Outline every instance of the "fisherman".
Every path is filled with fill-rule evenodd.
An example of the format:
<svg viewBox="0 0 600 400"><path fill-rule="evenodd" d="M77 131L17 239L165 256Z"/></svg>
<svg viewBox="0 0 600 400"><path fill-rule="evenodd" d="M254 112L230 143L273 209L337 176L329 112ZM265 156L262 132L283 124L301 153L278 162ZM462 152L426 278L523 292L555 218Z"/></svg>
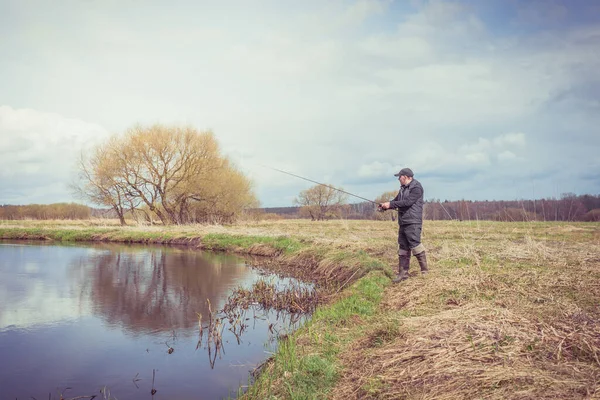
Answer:
<svg viewBox="0 0 600 400"><path fill-rule="evenodd" d="M398 221L399 225L398 240L399 270L398 276L392 282L397 283L405 280L409 278L408 270L409 272L411 252L418 260L422 274L426 274L428 270L425 248L421 243L421 239L423 208L424 203L423 199L424 193L422 185L414 177L413 171L409 168L402 168L395 176L399 179L401 186L398 195L392 200L379 205L381 210L398 209Z"/></svg>

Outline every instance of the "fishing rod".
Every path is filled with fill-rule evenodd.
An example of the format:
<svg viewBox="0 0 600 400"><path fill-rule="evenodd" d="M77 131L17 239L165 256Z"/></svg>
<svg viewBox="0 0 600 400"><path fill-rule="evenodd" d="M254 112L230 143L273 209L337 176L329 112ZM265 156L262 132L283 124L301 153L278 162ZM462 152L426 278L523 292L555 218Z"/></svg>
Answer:
<svg viewBox="0 0 600 400"><path fill-rule="evenodd" d="M275 168L260 164L258 164L265 168L273 170L292 176L320 185L327 187L358 198L369 202L374 204L378 206L378 211L382 212L386 210L381 209L381 203L376 202L354 194L348 192L334 187L330 185L324 184L292 173L288 172ZM451 220L453 220L452 216L449 213L440 201L438 201L442 208L444 210Z"/></svg>
<svg viewBox="0 0 600 400"><path fill-rule="evenodd" d="M379 207L380 207L380 203L370 200L360 196L356 195L335 187L306 178L292 173L288 172L275 168L262 165L263 167L283 173L307 181L323 186L330 188L335 190L349 195L369 202L375 204Z"/></svg>

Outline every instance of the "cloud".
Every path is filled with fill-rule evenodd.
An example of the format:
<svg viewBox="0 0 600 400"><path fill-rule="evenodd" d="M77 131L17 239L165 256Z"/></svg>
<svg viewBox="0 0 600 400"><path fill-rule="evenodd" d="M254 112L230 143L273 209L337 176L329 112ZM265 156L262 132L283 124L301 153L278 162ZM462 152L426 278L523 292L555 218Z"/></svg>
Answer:
<svg viewBox="0 0 600 400"><path fill-rule="evenodd" d="M510 133L501 135L488 139L479 137L473 142L461 143L455 143L454 145L444 146L434 143L429 143L416 153L414 158L416 167L421 170L430 174L437 170L446 171L444 170L483 172L494 165L497 152L504 155L498 158L504 159L508 154L505 149L509 148L518 153L525 151L525 135L522 133L514 134ZM515 158L518 156L511 152Z"/></svg>
<svg viewBox="0 0 600 400"><path fill-rule="evenodd" d="M346 8L342 14L340 21L343 24L351 25L351 26L359 24L369 17L375 14L380 14L385 11L390 1L366 0L358 0Z"/></svg>
<svg viewBox="0 0 600 400"><path fill-rule="evenodd" d="M595 133L598 125L600 29L590 13L583 14L564 0L547 3L538 22L523 25L532 15L524 2L423 1L417 2L360 1L277 3L230 2L208 8L200 3L183 1L176 7L163 8L160 3L148 2L140 15L132 3L114 2L53 7L55 19L49 23L46 4L14 3L13 8L23 17L20 25L9 24L0 7L0 25L11 32L0 44L1 52L15 55L0 66L1 102L12 106L25 105L36 113L68 116L106 131L120 132L135 123L185 123L214 130L224 150L252 178L263 205L283 206L309 183L257 166L263 164L346 187L374 198L385 185L397 185L389 174L406 165L429 179L429 194L437 184L446 196L469 197L470 189L497 197L507 195L498 179L516 171L534 176L560 161L569 166L576 182L600 145ZM41 157L67 159L42 153L61 149L51 138L66 139L48 124L46 138L35 137L31 130L22 139L0 144L0 151L23 152L31 161ZM43 164L13 158L3 164L32 178ZM449 171L466 178L447 187L441 182ZM535 186L551 194L556 186L549 180ZM567 149L562 143L565 137L571 138Z"/></svg>
<svg viewBox="0 0 600 400"><path fill-rule="evenodd" d="M494 174L494 176L510 175L523 166L524 156L528 150L524 133L508 133L498 135L489 139L480 137L471 142L457 143L443 146L435 142L426 143L411 151L411 157L401 164L387 163L376 161L360 165L354 174L346 178L346 182L356 185L372 185L392 182L390 177L401 168L408 166L412 168L419 177L424 177L428 179L442 179L448 181L460 181L467 177L471 178L476 175ZM509 166L505 165L508 160L512 162ZM503 167L499 172L495 171L498 167Z"/></svg>
<svg viewBox="0 0 600 400"><path fill-rule="evenodd" d="M499 153L497 157L499 161L509 161L514 159L517 157L513 152L506 150L500 153Z"/></svg>
<svg viewBox="0 0 600 400"><path fill-rule="evenodd" d="M108 135L107 131L100 126L73 119L66 118L57 114L41 112L29 109L14 109L8 106L0 106L0 188L0 203L32 203L37 202L46 203L54 201L67 201L71 199L67 186L73 176L77 158L80 153Z"/></svg>
<svg viewBox="0 0 600 400"><path fill-rule="evenodd" d="M526 145L525 134L521 133L508 133L500 136L494 139L493 142L496 147L523 147Z"/></svg>
<svg viewBox="0 0 600 400"><path fill-rule="evenodd" d="M369 164L365 164L360 166L358 172L358 177L365 178L371 178L380 176L384 174L388 174L394 169L391 165L387 163L383 163L376 161Z"/></svg>

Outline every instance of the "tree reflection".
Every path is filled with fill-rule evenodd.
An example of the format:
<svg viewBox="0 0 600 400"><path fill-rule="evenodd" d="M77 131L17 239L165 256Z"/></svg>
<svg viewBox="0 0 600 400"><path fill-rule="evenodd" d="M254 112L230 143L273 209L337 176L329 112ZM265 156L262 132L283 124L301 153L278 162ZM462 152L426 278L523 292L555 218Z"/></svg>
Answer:
<svg viewBox="0 0 600 400"><path fill-rule="evenodd" d="M74 263L71 271L75 287L79 288L81 298L90 300L93 312L101 317L109 324L122 326L126 330L136 333L177 331L197 327L198 323L197 313L208 315L207 298L215 305L222 304L229 290L249 274L248 270L238 257L223 255L211 255L201 252L185 249L151 247L142 249L123 246L111 247Z"/></svg>

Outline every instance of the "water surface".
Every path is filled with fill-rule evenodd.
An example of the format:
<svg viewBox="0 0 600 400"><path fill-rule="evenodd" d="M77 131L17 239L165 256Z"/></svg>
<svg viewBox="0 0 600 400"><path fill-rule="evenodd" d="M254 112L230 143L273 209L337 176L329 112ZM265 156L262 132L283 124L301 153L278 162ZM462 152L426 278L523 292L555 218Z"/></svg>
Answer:
<svg viewBox="0 0 600 400"><path fill-rule="evenodd" d="M199 348L198 312L207 321L209 299L213 312L220 309L233 289L239 286L249 286L261 277L259 273L248 267L244 259L236 256L195 251L187 248L131 246L110 244L88 245L50 245L42 243L0 241L0 390L0 399L48 399L49 393L57 400L63 390L66 398L97 394L104 388L118 399L209 399L226 397L248 382L249 372L275 349L274 334L279 330L293 329L271 314L249 315L248 328L239 341L225 326L223 330L224 349L215 357L214 351L209 354L206 339ZM276 329L269 329L270 323L276 323Z"/></svg>

